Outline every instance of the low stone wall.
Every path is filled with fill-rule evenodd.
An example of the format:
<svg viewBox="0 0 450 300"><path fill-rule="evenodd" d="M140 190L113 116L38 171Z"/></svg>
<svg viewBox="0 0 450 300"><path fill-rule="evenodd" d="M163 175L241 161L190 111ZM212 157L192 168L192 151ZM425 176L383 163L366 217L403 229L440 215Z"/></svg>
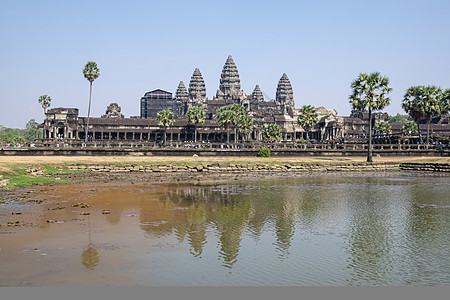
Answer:
<svg viewBox="0 0 450 300"><path fill-rule="evenodd" d="M450 172L450 164L440 163L403 163L399 165L401 170L417 171L438 172Z"/></svg>
<svg viewBox="0 0 450 300"><path fill-rule="evenodd" d="M218 173L244 173L251 172L256 173L279 172L294 172L323 171L386 171L399 170L399 163L380 163L368 164L362 163L360 164L298 164L284 164L280 165L260 164L251 165L249 164L214 164L190 166L160 165L134 165L132 164L120 166L112 165L75 165L67 167L71 170L85 170L93 172L108 173L136 172L155 173L191 172Z"/></svg>

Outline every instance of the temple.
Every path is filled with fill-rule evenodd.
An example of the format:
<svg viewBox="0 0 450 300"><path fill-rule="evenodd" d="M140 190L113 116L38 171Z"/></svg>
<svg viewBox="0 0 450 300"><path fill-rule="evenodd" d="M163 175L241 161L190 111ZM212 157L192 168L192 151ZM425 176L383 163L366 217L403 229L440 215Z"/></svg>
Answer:
<svg viewBox="0 0 450 300"><path fill-rule="evenodd" d="M308 132L297 124L298 111L294 104L294 93L289 79L286 73L282 74L278 82L275 99L266 100L258 84L250 94L246 94L242 89L238 70L230 54L225 62L220 77L218 90L212 99L208 99L206 95L206 84L200 71L197 67L192 75L187 89L183 81L179 82L174 98L171 92L158 89L146 93L140 100L140 117L125 118L121 113L120 107L116 102L109 105L105 114L100 117L91 117L89 122L88 135L90 141L127 140L157 142L163 141L163 130L156 120L157 113L164 109L171 110L175 116L174 124L167 129L167 137L169 142L189 142L194 140L194 131L198 130L199 142L211 142L224 143L227 139L227 130L220 126L217 120L217 112L220 107L236 103L242 105L245 109L247 114L254 119L254 127L249 136L252 141L262 141L264 127L268 124L278 124L282 130L282 142L293 142L306 138L308 134L310 139L325 141L336 141L344 138L351 139L365 136L367 127L367 113L355 111L348 117L338 116L336 110L317 106L318 118L318 123ZM84 140L86 122L87 118L79 116L77 108L55 108L47 110L45 121L39 127L44 129L44 139ZM206 121L202 124L189 124L186 114L190 108L195 106L203 108L206 114ZM447 124L441 131L439 126L435 126L435 131L444 134L448 134L448 117L438 122ZM374 114L376 120L385 122L388 118L388 114ZM235 130L231 135L230 140L238 141L242 137ZM400 128L393 127L393 131L400 132Z"/></svg>

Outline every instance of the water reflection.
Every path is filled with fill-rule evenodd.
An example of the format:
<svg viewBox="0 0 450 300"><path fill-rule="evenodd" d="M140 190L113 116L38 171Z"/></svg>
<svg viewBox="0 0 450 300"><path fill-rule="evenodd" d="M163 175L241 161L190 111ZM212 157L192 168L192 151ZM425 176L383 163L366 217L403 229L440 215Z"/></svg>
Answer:
<svg viewBox="0 0 450 300"><path fill-rule="evenodd" d="M88 269L92 270L96 267L99 262L99 254L97 250L90 245L89 246L86 250L84 250L81 256L81 261L84 266Z"/></svg>
<svg viewBox="0 0 450 300"><path fill-rule="evenodd" d="M87 216L88 222L88 239L89 243L88 248L83 251L81 257L81 262L85 267L86 268L91 270L95 269L95 268L99 262L99 255L98 250L94 248L92 244L91 233L91 228L90 215Z"/></svg>
<svg viewBox="0 0 450 300"><path fill-rule="evenodd" d="M449 246L447 233L449 212L432 208L421 209L418 204L430 201L435 204L444 204L450 191L447 178L440 178L434 185L434 189L424 190L424 181L433 183L434 179L416 178L357 176L342 177L320 176L300 178L278 178L222 184L211 186L193 186L171 185L150 207L140 208L140 227L148 238L162 238L174 235L180 244L186 243L191 256L197 259L205 259L213 250L224 267L231 269L235 267L243 255L245 260L252 256L244 245L250 239L256 243L255 249L260 249L265 260L269 252L276 254L279 264L284 262L310 268L309 261L319 264L316 271L329 272L329 276L340 277L349 285L388 285L393 284L406 285L423 280L420 269L433 274L438 270L444 274L448 274L445 268L450 266L449 261L443 263L428 256L446 257L445 250ZM319 249L317 255L310 253L310 249ZM338 254L346 256L343 260L334 257ZM313 270L306 276L313 276Z"/></svg>

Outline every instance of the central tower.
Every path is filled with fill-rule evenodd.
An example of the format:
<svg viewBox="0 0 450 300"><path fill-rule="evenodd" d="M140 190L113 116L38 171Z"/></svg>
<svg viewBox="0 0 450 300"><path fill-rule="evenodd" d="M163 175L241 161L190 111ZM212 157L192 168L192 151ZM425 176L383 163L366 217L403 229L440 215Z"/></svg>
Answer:
<svg viewBox="0 0 450 300"><path fill-rule="evenodd" d="M237 103L242 103L246 98L245 93L241 89L240 79L237 68L235 64L231 55L229 55L222 70L219 88L216 94L216 100L224 100L228 102Z"/></svg>

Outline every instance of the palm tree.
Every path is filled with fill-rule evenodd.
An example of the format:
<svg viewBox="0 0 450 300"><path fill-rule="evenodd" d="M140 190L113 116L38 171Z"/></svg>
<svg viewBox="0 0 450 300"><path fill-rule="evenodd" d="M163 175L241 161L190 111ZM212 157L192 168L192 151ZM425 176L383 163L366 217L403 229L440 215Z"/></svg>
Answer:
<svg viewBox="0 0 450 300"><path fill-rule="evenodd" d="M193 106L188 109L187 114L188 118L188 122L194 124L195 130L195 142L197 142L197 124L203 124L205 121L205 112L203 108L197 106Z"/></svg>
<svg viewBox="0 0 450 300"><path fill-rule="evenodd" d="M49 106L50 108L51 102L51 97L47 95L41 95L38 99L38 103L41 104L41 105L44 110L44 116L46 112L46 110Z"/></svg>
<svg viewBox="0 0 450 300"><path fill-rule="evenodd" d="M240 116L245 115L245 108L243 105L236 103L226 106L234 113L234 118L233 123L235 136L234 134L234 141L236 144L237 140L237 132L238 124Z"/></svg>
<svg viewBox="0 0 450 300"><path fill-rule="evenodd" d="M422 135L420 131L420 126L419 122L423 117L422 105L423 106L422 94L423 94L421 90L423 86L412 86L405 91L404 98L402 102L402 108L404 109L417 125L419 135L420 143L422 143Z"/></svg>
<svg viewBox="0 0 450 300"><path fill-rule="evenodd" d="M91 61L88 61L83 70L83 74L86 79L90 82L90 93L89 100L88 113L86 126L85 131L85 140L87 143L88 139L88 130L90 114L91 103L92 89L92 84L95 79L100 75L99 70L96 63Z"/></svg>
<svg viewBox="0 0 450 300"><path fill-rule="evenodd" d="M390 104L390 100L387 96L392 90L389 86L389 80L387 77L381 76L379 72L375 72L370 74L362 73L352 82L351 87L353 91L350 97L350 102L354 109L365 111L364 110L368 109L369 124L368 139L368 147L367 162L372 162L372 111L382 109Z"/></svg>
<svg viewBox="0 0 450 300"><path fill-rule="evenodd" d="M222 127L226 128L227 132L227 143L229 143L229 128L234 124L235 114L229 107L225 106L218 109L218 114L217 118L219 123Z"/></svg>
<svg viewBox="0 0 450 300"><path fill-rule="evenodd" d="M173 125L174 121L174 116L173 112L167 109L163 109L165 110L162 110L157 113L157 117L158 125L164 128L164 145L166 145L167 133L166 135L167 129L167 127Z"/></svg>
<svg viewBox="0 0 450 300"><path fill-rule="evenodd" d="M450 108L448 107L449 101L449 94L448 90L442 91L441 87L431 86L413 86L406 90L402 104L403 109L410 115L417 124L419 129L419 121L423 118L425 118L427 122L427 145L429 142L429 130L431 119L440 114L446 114ZM420 138L420 144L422 141Z"/></svg>
<svg viewBox="0 0 450 300"><path fill-rule="evenodd" d="M317 124L318 120L318 114L316 110L313 106L309 105L303 105L299 110L299 115L297 121L299 125L300 126L306 131L307 135L307 140L309 143L309 134L308 134L312 127Z"/></svg>
<svg viewBox="0 0 450 300"><path fill-rule="evenodd" d="M273 142L281 140L282 136L282 131L280 126L276 124L269 124L264 128L263 135L264 139L269 140L267 141Z"/></svg>
<svg viewBox="0 0 450 300"><path fill-rule="evenodd" d="M252 117L244 114L245 115L240 115L237 119L237 127L240 133L244 135L245 139L248 140L248 136L253 130L254 123Z"/></svg>
<svg viewBox="0 0 450 300"><path fill-rule="evenodd" d="M377 123L376 123L373 129L374 134L390 134L392 131L391 126L389 123L382 121Z"/></svg>
<svg viewBox="0 0 450 300"><path fill-rule="evenodd" d="M412 121L407 121L402 127L402 133L405 135L414 135L418 134L418 127L416 123Z"/></svg>

